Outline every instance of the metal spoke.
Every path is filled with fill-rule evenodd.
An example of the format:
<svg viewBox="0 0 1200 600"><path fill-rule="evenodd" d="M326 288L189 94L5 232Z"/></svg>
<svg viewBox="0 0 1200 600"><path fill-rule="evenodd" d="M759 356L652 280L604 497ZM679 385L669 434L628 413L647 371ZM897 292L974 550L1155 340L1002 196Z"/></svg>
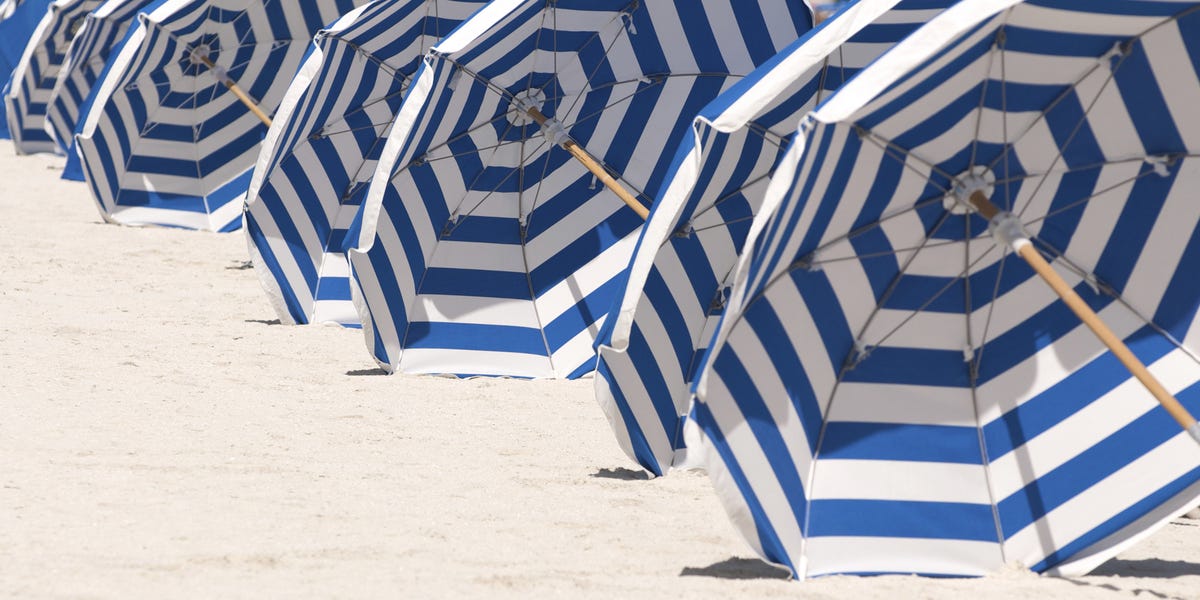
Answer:
<svg viewBox="0 0 1200 600"><path fill-rule="evenodd" d="M1094 287L1097 292L1112 299L1177 348L1197 364L1200 365L1200 357L1164 328L1160 326L1137 310L1116 291L1115 287L1101 279L1094 273L1088 272L1071 259L1062 251L1044 240L1037 238L1031 238L1042 253Z"/></svg>
<svg viewBox="0 0 1200 600"><path fill-rule="evenodd" d="M694 222L716 208L727 200L737 197L750 187L766 180L772 176L773 172L768 172L747 181L736 189L732 190L725 195L716 199L713 203L695 212L689 220L688 224Z"/></svg>

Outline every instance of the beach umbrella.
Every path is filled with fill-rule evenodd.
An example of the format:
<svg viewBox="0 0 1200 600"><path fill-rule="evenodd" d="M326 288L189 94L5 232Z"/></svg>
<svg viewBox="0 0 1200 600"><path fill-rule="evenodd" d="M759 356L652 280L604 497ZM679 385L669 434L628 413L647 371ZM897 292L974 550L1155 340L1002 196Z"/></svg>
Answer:
<svg viewBox="0 0 1200 600"><path fill-rule="evenodd" d="M333 322L358 327L360 318L351 300L349 270L342 246L346 231L360 205L409 81L428 49L484 4L483 0L380 0L349 14L317 35L314 47L285 96L266 139L247 193L245 223L253 263L282 323Z"/></svg>
<svg viewBox="0 0 1200 600"><path fill-rule="evenodd" d="M0 35L0 93L6 93L12 73L21 60L27 45L49 7L51 0L10 0L5 4L0 6ZM0 139L11 139L4 103L0 101Z"/></svg>
<svg viewBox="0 0 1200 600"><path fill-rule="evenodd" d="M54 83L46 109L45 130L62 152L67 153L73 142L73 137L82 108L113 52L119 48L137 14L156 0L106 0L86 16L70 45ZM77 156L68 153L68 158L77 160ZM82 179L82 171L77 178Z"/></svg>
<svg viewBox="0 0 1200 600"><path fill-rule="evenodd" d="M1193 411L1199 407L1200 208L1193 195L1200 182L1200 52L1200 2L963 0L930 22L849 81L806 118L771 182L697 385L693 418L705 440L709 472L736 526L767 560L785 565L798 577L837 573L908 573L975 576L1010 564L1069 576L1089 570L1196 503L1200 493L1200 448L1178 425L1198 431L1170 394Z"/></svg>
<svg viewBox="0 0 1200 600"><path fill-rule="evenodd" d="M89 185L105 220L126 224L152 224L227 232L240 227L242 204L262 138L316 31L362 2L347 0L318 0L304 3L264 0L228 4L211 0L163 0L144 11L99 81L76 136L76 148Z"/></svg>
<svg viewBox="0 0 1200 600"><path fill-rule="evenodd" d="M11 16L16 9L22 2L22 0L0 0L0 21L4 20Z"/></svg>
<svg viewBox="0 0 1200 600"><path fill-rule="evenodd" d="M811 27L808 7L796 0L674 2L669 0L540 1L494 1L432 49L402 106L364 203L351 265L362 294L358 301L369 348L385 371L573 378L594 369L593 339L604 320L649 205L696 111Z"/></svg>
<svg viewBox="0 0 1200 600"><path fill-rule="evenodd" d="M88 14L101 4L101 0L53 0L25 48L22 57L12 74L10 83L3 98L10 131L17 153L54 152L58 147L46 129L46 113L54 87L64 63L68 49Z"/></svg>
<svg viewBox="0 0 1200 600"><path fill-rule="evenodd" d="M596 395L624 451L651 473L662 476L672 464L686 464L681 422L690 409L692 377L723 309L732 271L772 172L803 115L865 65L950 4L950 0L861 0L803 37L700 111L676 155L680 156L662 187L631 260L628 276L610 320L599 337Z"/></svg>

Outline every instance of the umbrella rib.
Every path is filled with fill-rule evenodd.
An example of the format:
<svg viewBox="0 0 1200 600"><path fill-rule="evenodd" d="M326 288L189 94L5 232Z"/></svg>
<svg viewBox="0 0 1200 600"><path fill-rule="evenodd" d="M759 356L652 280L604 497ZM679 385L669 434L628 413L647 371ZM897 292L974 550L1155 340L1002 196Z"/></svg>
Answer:
<svg viewBox="0 0 1200 600"><path fill-rule="evenodd" d="M893 256L903 253L948 246L959 244L960 241L950 240L945 241L925 244L917 246L912 246L885 251L828 258L824 258L807 262L802 261L796 266L809 267L814 267L845 262Z"/></svg>
<svg viewBox="0 0 1200 600"><path fill-rule="evenodd" d="M552 70L556 78L559 71L557 58L559 48L557 35L558 31L557 18L557 3L555 2L550 4L550 8L552 15L552 45L553 49L552 56Z"/></svg>
<svg viewBox="0 0 1200 600"><path fill-rule="evenodd" d="M192 134L193 138L191 146L193 153L196 172L196 178L197 182L203 181L203 173L199 145L200 134L202 133L202 125L196 122L197 114L199 107L199 77L192 77L193 91L190 98L192 103L192 107L189 113L193 118L193 127ZM210 213L206 194L202 199L204 204L206 213Z"/></svg>
<svg viewBox="0 0 1200 600"><path fill-rule="evenodd" d="M982 83L979 100L976 110L976 118L974 128L974 135L972 141L970 158L968 165L967 172L972 173L975 167L978 153L979 139L990 77L985 75L990 73L998 50L1004 39L1005 26L1001 25L997 32L997 40L989 51L987 68Z"/></svg>
<svg viewBox="0 0 1200 600"><path fill-rule="evenodd" d="M496 185L493 189L487 192L482 199L473 206L465 213L453 213L456 217L456 221L445 234L448 236L453 234L461 224L465 221L467 217L473 216L474 211L476 210L494 194L498 191L500 187L511 179L512 175L518 173L519 168L514 168L509 171ZM471 188L476 183L483 173L482 169L474 179ZM536 154L545 144L544 142L534 149ZM469 186L468 191L472 190Z"/></svg>
<svg viewBox="0 0 1200 600"><path fill-rule="evenodd" d="M753 219L755 215L749 215L730 220L703 227L690 230L690 234L698 233L720 227L726 227L729 225L740 222L748 221Z"/></svg>
<svg viewBox="0 0 1200 600"><path fill-rule="evenodd" d="M351 134L369 130L375 130L381 127L388 127L395 123L393 119L388 121L375 123L375 122L370 123L360 126L334 131L326 132L322 130L307 137L308 140L325 139L338 135ZM333 122L343 121L345 119L340 119L337 121L330 121Z"/></svg>
<svg viewBox="0 0 1200 600"><path fill-rule="evenodd" d="M545 30L547 11L542 9L541 14L541 19L534 42L533 49L526 57L531 63L525 85L526 89L532 88L533 84L533 79L536 69L537 62L536 58L539 51L542 36ZM557 76L557 70L553 73Z"/></svg>
<svg viewBox="0 0 1200 600"><path fill-rule="evenodd" d="M948 219L950 212L944 212L925 236L921 244L907 259L891 280L888 286L877 301L874 308L856 335L856 341L860 340L876 316L894 292L900 280L922 249L927 248L932 237ZM746 302L747 307L764 295L766 291L780 279L796 269L809 269L812 263L802 259L794 261L779 273L771 277L753 297ZM852 355L843 360L843 366L850 364ZM809 258L819 251L813 251L805 256ZM939 292L933 299L940 297ZM840 239L848 239L847 235ZM929 306L927 302L922 308Z"/></svg>
<svg viewBox="0 0 1200 600"><path fill-rule="evenodd" d="M543 166L543 170L539 179L535 190L534 199L526 218L530 220L532 219L532 215L540 199L540 193L548 171L550 163L550 157L557 146L550 145L547 151ZM539 145L538 150L540 151L541 147Z"/></svg>
<svg viewBox="0 0 1200 600"><path fill-rule="evenodd" d="M526 158L525 151L526 138L521 141L518 175L518 193L517 212L520 231L521 254L532 310L551 370L554 371L554 363L550 346L539 310L527 253L526 246L528 226L527 215L523 213L524 181L525 162Z"/></svg>
<svg viewBox="0 0 1200 600"><path fill-rule="evenodd" d="M425 43L425 39L427 36L427 29L430 22L430 7L433 7L435 22L438 17L437 12L438 4L435 0L434 2L427 2L425 5L425 15L422 21L422 25L420 37L420 45L423 50L431 47Z"/></svg>
<svg viewBox="0 0 1200 600"><path fill-rule="evenodd" d="M1109 75L1101 85L1070 133L1064 142L1058 145L1058 149L1054 158L1021 209L1016 213L1018 217L1022 217L1045 184L1054 168L1062 158L1066 150L1072 143L1083 127L1100 98L1109 87L1115 77L1116 72L1124 63L1128 55L1123 55L1118 62L1110 71ZM1070 87L1073 91L1080 81L1078 81ZM1043 117L1047 113L1042 113Z"/></svg>
<svg viewBox="0 0 1200 600"><path fill-rule="evenodd" d="M900 153L901 157L892 156L892 158L899 160L903 166L917 174L923 179L929 179L927 174L920 171L908 163L907 158L911 158L924 165L931 171L943 176L948 180L954 182L958 181L957 177L945 171L937 165L927 160L908 149L902 147L870 130L854 124L855 131L863 138L871 142L881 149L885 151L885 155L891 156L890 152ZM950 193L950 189L937 184L931 180L927 181L945 193Z"/></svg>
<svg viewBox="0 0 1200 600"><path fill-rule="evenodd" d="M796 263L805 264L812 264L811 258L832 246L839 243L850 240L881 227L885 223L895 218L934 204L944 202L941 196L919 202L911 206L883 216L871 223L862 226L846 234L831 239L817 247Z"/></svg>
<svg viewBox="0 0 1200 600"><path fill-rule="evenodd" d="M648 91L662 85L666 80L674 78L700 78L707 77L730 78L741 78L741 76L732 73L710 72L699 72L695 73L681 73L655 74L645 76L651 81L646 86L635 90L627 95L620 98L589 114L580 116L568 124L564 119L558 119L564 124L564 128L569 129L585 121L596 118L617 105L629 101L637 95L643 92ZM616 81L603 84L589 89L595 91L603 88L642 82L642 79ZM569 114L576 107L572 106L564 115ZM582 93L577 96L582 98ZM561 97L566 98L568 94Z"/></svg>
<svg viewBox="0 0 1200 600"><path fill-rule="evenodd" d="M969 368L973 406L978 433L983 470L1000 553L1003 561L1008 562L1004 545L1005 538L993 481L986 437L982 431L981 414L978 399L978 380L985 351L989 337L1009 251L1007 247L1002 246L997 272L989 302L978 349L971 345L972 351L971 364ZM997 41L1000 58L1001 127L1004 145L1008 147L1007 59L1006 36L1001 35ZM1003 184L1006 209L1012 209L1010 161L1006 150L1003 155L1005 181L992 182L996 190ZM973 306L968 304L965 316L969 331L973 314ZM992 163L987 169L992 170L996 163ZM1011 11L1005 15L1005 21L1011 15ZM976 130L976 148L979 134ZM1001 25L1002 33L1007 22ZM973 157L972 166L976 163Z"/></svg>
<svg viewBox="0 0 1200 600"><path fill-rule="evenodd" d="M827 79L830 67L829 55L827 54L822 60L822 65L820 71L814 104L814 106L819 106L822 102L824 95ZM843 67L844 61L844 57L842 53L842 47L839 45L838 50L839 67ZM843 74L843 82L844 80L844 72Z"/></svg>
<svg viewBox="0 0 1200 600"><path fill-rule="evenodd" d="M901 277L920 251L913 253L894 277L869 316L855 337L855 346L841 364L822 415L826 417L830 414L839 389L847 373L853 369L857 363L851 361L859 350L859 343L882 306L894 291ZM752 304L764 296L767 291L784 276L795 268L795 262L763 285L762 290L754 295L745 305L734 323L741 320ZM947 286L914 312L892 332L883 338L880 343L914 317L954 284L974 267L972 263L959 277L953 278ZM823 417L813 455L813 471L815 472L818 457L823 447L829 421ZM945 212L926 236L924 242L928 242L940 226L946 222L951 213ZM815 474L811 474L809 492L815 481ZM977 263L989 253L985 253L975 262ZM866 357L862 355L859 360ZM808 516L806 511L806 521Z"/></svg>
<svg viewBox="0 0 1200 600"><path fill-rule="evenodd" d="M1155 171L1151 170L1145 170L1133 176L1113 184L1094 193L1082 199L1072 202L1053 211L1048 212L1041 216L1027 221L1023 221L1023 225L1027 226L1041 222L1069 211L1080 206L1084 205L1100 196L1116 189L1133 183L1149 175L1156 175ZM1113 164L1120 164L1120 162L1131 162L1129 161L1121 161Z"/></svg>
<svg viewBox="0 0 1200 600"><path fill-rule="evenodd" d="M612 40L605 48L600 60L589 74L585 76L584 80L588 88L592 87L592 79L599 71L607 59L612 49L620 38L620 33L625 27L618 27ZM622 12L617 13L605 26L606 27L614 22L623 20L622 15L628 14L631 6L635 11L638 5L636 1L625 7ZM598 29L595 34L578 47L576 54L594 41L600 39L603 29ZM583 90L579 91L571 105L563 114L568 114L574 111L579 102L584 96ZM542 89L559 76L556 68L554 78L543 84Z"/></svg>
<svg viewBox="0 0 1200 600"><path fill-rule="evenodd" d="M968 277L971 270L991 254L995 247L994 245L966 266L967 267L949 282L935 293L921 305L915 309L896 326L890 330L874 344L862 346L866 348L882 345L907 324L953 287L959 280ZM882 309L879 304L871 315L872 319L877 312Z"/></svg>
<svg viewBox="0 0 1200 600"><path fill-rule="evenodd" d="M914 310L898 324L881 337L873 344L862 343L862 349L869 354L869 348L873 346L881 346L919 314L953 287L959 280L969 276L971 270L990 254L993 249L989 249L982 254L978 258L967 265L966 269L953 278ZM894 292L900 280L919 252L918 249L909 259L904 267L896 275L888 289L876 304L876 306L862 328L857 341L861 343L862 337L886 302ZM952 214L948 212L943 215L945 216Z"/></svg>
<svg viewBox="0 0 1200 600"><path fill-rule="evenodd" d="M1186 355L1195 363L1200 365L1200 356L1188 348L1172 334L1136 309L1123 298L1112 285L1101 279L1096 274L1088 272L1071 259L1063 252L1044 240L1036 237L1030 237L1033 242L1042 247L1042 253L1059 262L1068 270L1087 282L1091 282L1099 293L1111 298Z"/></svg>
<svg viewBox="0 0 1200 600"><path fill-rule="evenodd" d="M469 185L465 187L467 195L472 191L479 180L486 171L491 159L495 157L498 147L493 149L491 154L484 160L481 154L480 159L483 167L477 172ZM497 191L501 185L508 181L517 170L513 169L498 182L494 188L484 195L485 196L461 217L469 216ZM466 195L450 215L456 220L454 224L447 233L447 235L452 234L456 230L463 220L458 213L458 209L462 207L462 201L466 199ZM500 138L506 137L515 125L511 120Z"/></svg>
<svg viewBox="0 0 1200 600"><path fill-rule="evenodd" d="M694 213L689 221L684 225L687 225L711 211L724 202L741 194L744 190L773 176L775 169L774 163L769 170L765 173L747 181L740 186L714 201L713 203ZM777 141L770 138L767 134L777 135L764 128L761 132L755 129L747 129L758 134L769 143L775 143L781 151L787 147L788 138L782 138ZM706 227L697 231L710 228Z"/></svg>
<svg viewBox="0 0 1200 600"><path fill-rule="evenodd" d="M412 76L401 73L391 66L371 53L361 48L361 46L350 41L338 34L326 34L326 39L335 40L346 45L356 53L376 65L380 70L386 73L394 79L401 80L406 86L410 81ZM422 48L427 48L422 42ZM422 32L422 36L426 35Z"/></svg>
<svg viewBox="0 0 1200 600"><path fill-rule="evenodd" d="M431 153L469 136L471 134L480 129L485 128L493 124L506 118L506 112L499 115L472 127L460 134L452 136L442 143L429 147L421 156L414 159L405 167L422 164L435 160L433 159L425 158ZM391 177L393 178L399 175L399 171Z"/></svg>
<svg viewBox="0 0 1200 600"><path fill-rule="evenodd" d="M428 164L432 163L485 152L498 149L505 146L510 146L524 143L531 138L522 138L518 140L507 140L493 145L475 148L452 154L425 159L423 163Z"/></svg>
<svg viewBox="0 0 1200 600"><path fill-rule="evenodd" d="M993 520L1002 561L1007 562L1003 544L1004 538L1003 529L992 484L986 439L983 429L978 394L978 366L974 359L975 348L972 321L974 302L970 277L963 277L964 291L964 318L966 338L964 353L971 351L969 359L965 361L970 385L970 391L979 448L981 465L985 479ZM968 273L971 269L970 252L972 239L969 234L971 230L971 213L964 213L963 218L963 226L968 235L964 236L964 245L963 260L964 268ZM1002 247L1002 259L1005 251ZM989 307L995 304L989 302Z"/></svg>
<svg viewBox="0 0 1200 600"><path fill-rule="evenodd" d="M1088 78L1098 69L1103 66L1099 60L1096 65L1089 68L1048 105L1028 127L1011 142L1006 143L1005 147L998 157L988 167L993 167L1001 160L1008 161L1008 156L1018 142L1055 108L1076 89L1078 85ZM1111 69L1108 77L1098 91L1082 118L1065 143L1060 145L1059 152L1055 159L1055 163L1060 159L1064 150L1073 140L1079 129L1086 120L1087 114L1114 77L1116 72L1124 63L1129 54L1124 54ZM1159 28L1200 10L1200 6L1191 6L1157 23L1127 40L1122 46L1130 49L1134 41L1138 41ZM1023 213L1024 209L1018 215Z"/></svg>
<svg viewBox="0 0 1200 600"><path fill-rule="evenodd" d="M685 228L690 228L692 223L715 209L727 200L737 197L750 187L770 178L772 173L768 172L743 183L742 185L735 189L730 191L725 195L716 199L713 203L694 213L690 219L679 227L676 233L679 235L684 233ZM724 222L709 226L705 226L698 229L691 229L692 232L698 232L720 226L730 222ZM752 214L749 218L753 218ZM743 220L739 218L738 221Z"/></svg>

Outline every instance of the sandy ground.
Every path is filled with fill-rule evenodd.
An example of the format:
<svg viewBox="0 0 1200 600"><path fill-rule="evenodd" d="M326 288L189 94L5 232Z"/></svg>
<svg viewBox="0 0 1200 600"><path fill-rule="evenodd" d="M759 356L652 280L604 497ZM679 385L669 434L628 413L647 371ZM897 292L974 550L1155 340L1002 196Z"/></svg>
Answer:
<svg viewBox="0 0 1200 600"><path fill-rule="evenodd" d="M243 236L104 225L82 184L59 181L60 158L14 156L10 143L1 142L0 159L0 596L17 598L456 597L689 597L921 598L1106 597L1198 598L1200 588L1200 521L1177 521L1087 578L1055 579L1013 570L982 579L870 578L835 577L795 584L753 557L725 518L704 476L686 473L648 482L624 460L591 396L591 382L470 380L381 375L354 330L278 326L253 273L246 268Z"/></svg>

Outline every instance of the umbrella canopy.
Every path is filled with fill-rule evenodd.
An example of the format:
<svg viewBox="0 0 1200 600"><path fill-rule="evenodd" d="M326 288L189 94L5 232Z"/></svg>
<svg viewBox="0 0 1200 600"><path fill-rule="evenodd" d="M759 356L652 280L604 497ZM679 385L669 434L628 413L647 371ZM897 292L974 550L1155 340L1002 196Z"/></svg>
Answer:
<svg viewBox="0 0 1200 600"><path fill-rule="evenodd" d="M380 0L348 15L321 32L280 107L265 142L249 188L245 221L252 259L282 323L337 322L358 327L360 319L351 299L349 269L343 250L345 234L361 203L409 81L428 49L484 4L483 0Z"/></svg>
<svg viewBox="0 0 1200 600"><path fill-rule="evenodd" d="M74 39L71 43L53 86L46 110L45 129L61 151L66 152L70 149L82 107L112 54L119 48L138 12L151 4L156 0L107 0L86 16Z"/></svg>
<svg viewBox="0 0 1200 600"><path fill-rule="evenodd" d="M164 0L143 13L100 80L76 137L76 148L90 187L105 220L126 224L152 224L227 232L240 227L242 202L266 127L264 120L278 106L316 31L355 7L353 0L318 0L304 3L264 0L241 3L228 8L215 0Z"/></svg>
<svg viewBox="0 0 1200 600"><path fill-rule="evenodd" d="M1200 6L1197 2L1030 0L963 0L850 80L807 118L771 183L697 388L694 416L707 441L710 474L735 523L763 556L802 577L833 573L981 574L1011 563L1061 574L1085 573L1175 514L1194 506L1200 496L1200 451L1125 367L1120 351L1107 348L1076 316L1072 293L1093 309L1181 402L1193 410L1200 405L1200 349L1195 335L1200 297L1200 207L1192 192L1200 182L1200 51ZM1038 277L1066 279L1054 292Z"/></svg>
<svg viewBox="0 0 1200 600"><path fill-rule="evenodd" d="M15 10L22 2L22 0L0 0L0 20L4 20L11 16Z"/></svg>
<svg viewBox="0 0 1200 600"><path fill-rule="evenodd" d="M25 48L22 58L14 70L4 100L10 132L18 153L54 152L58 147L46 129L46 114L55 84L65 61L68 50L89 13L101 4L101 0L55 0L49 7Z"/></svg>
<svg viewBox="0 0 1200 600"><path fill-rule="evenodd" d="M13 72L20 62L26 47L50 6L52 0L11 0L0 6L0 69L0 90L6 91ZM4 103L0 101L0 139L10 139L11 135L9 130Z"/></svg>
<svg viewBox="0 0 1200 600"><path fill-rule="evenodd" d="M653 474L662 475L673 464L684 462L682 423L690 408L692 377L724 307L732 271L775 166L803 116L832 91L891 46L950 4L950 0L861 0L801 38L701 111L677 153L680 158L666 179L638 243L618 305L600 337L596 395L626 453Z"/></svg>
<svg viewBox="0 0 1200 600"><path fill-rule="evenodd" d="M362 293L360 305L368 346L384 369L413 372L551 377L578 377L594 367L593 340L613 301L617 277L627 264L646 208L673 161L670 151L689 130L692 118L703 106L812 26L808 8L797 0L673 2L669 0L539 1L502 0L488 5L432 50L402 107L364 204L357 252L350 256Z"/></svg>

